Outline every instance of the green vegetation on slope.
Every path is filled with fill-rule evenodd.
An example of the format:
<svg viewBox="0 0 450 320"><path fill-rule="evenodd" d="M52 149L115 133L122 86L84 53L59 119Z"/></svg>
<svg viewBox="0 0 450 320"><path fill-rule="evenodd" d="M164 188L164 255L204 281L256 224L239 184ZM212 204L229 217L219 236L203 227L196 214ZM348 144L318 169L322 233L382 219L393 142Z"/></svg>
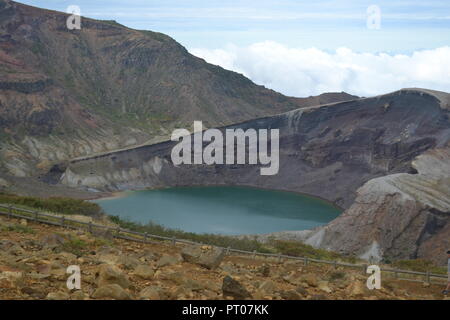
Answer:
<svg viewBox="0 0 450 320"><path fill-rule="evenodd" d="M18 224L14 224L14 225L1 226L0 229L0 231L5 232L12 232L34 234L35 232L33 229L27 226L22 225Z"/></svg>
<svg viewBox="0 0 450 320"><path fill-rule="evenodd" d="M287 255L299 257L305 257L315 259L323 260L336 261L340 260L342 261L346 261L350 263L356 263L358 260L354 257L346 257L334 252L322 249L318 249L306 244L295 241L287 241L273 240L269 243L276 251L284 255Z"/></svg>
<svg viewBox="0 0 450 320"><path fill-rule="evenodd" d="M77 255L79 257L86 253L86 252L88 248L88 243L80 239L76 238L73 238L63 243L63 247L64 251Z"/></svg>
<svg viewBox="0 0 450 320"><path fill-rule="evenodd" d="M447 272L446 268L444 267L439 267L437 266L432 262L428 260L422 259L414 259L410 260L401 260L395 261L391 264L394 268L411 270L421 272L428 272L439 274L446 274Z"/></svg>
<svg viewBox="0 0 450 320"><path fill-rule="evenodd" d="M118 225L122 228L138 232L145 233L167 237L174 237L180 239L184 239L196 242L213 245L224 247L229 247L235 249L252 251L255 250L259 252L271 252L259 242L253 239L247 238L243 239L239 239L232 237L213 234L200 234L182 231L182 230L171 229L154 223L142 224L126 220L123 219L117 216L110 216L110 220Z"/></svg>
<svg viewBox="0 0 450 320"><path fill-rule="evenodd" d="M4 193L0 193L0 203L19 205L31 208L64 214L77 214L89 216L98 216L102 214L102 210L99 205L86 201L77 199L57 197L53 198L47 198L27 197L8 194Z"/></svg>

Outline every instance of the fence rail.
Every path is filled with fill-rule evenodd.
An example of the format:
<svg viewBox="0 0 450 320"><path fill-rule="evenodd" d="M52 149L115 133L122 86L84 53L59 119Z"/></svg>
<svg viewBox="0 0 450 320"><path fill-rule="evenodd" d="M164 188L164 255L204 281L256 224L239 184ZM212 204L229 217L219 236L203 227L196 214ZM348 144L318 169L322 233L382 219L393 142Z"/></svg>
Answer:
<svg viewBox="0 0 450 320"><path fill-rule="evenodd" d="M96 230L103 230L110 233L111 237L143 243L156 243L153 239L161 241L168 241L175 245L178 243L192 245L205 245L185 239L179 239L172 237L168 237L146 233L142 233L125 229L118 227L111 227L90 222L85 222L68 218L64 215L54 215L45 213L35 210L26 209L4 204L0 204L0 214L10 218L25 219L31 221L62 227L74 229L83 229L95 234ZM280 262L287 259L301 261L305 265L312 263L318 263L351 268L360 269L365 275L368 264L354 264L336 261L323 260L305 257L300 257L271 253L265 253L236 249L229 247L226 248L218 246L218 248L225 250L226 254L240 254L249 255L256 259L257 256L276 259ZM439 279L440 284L444 278L446 281L448 276L429 272L420 272L408 270L402 270L386 268L381 268L381 272L393 274L395 279L419 282L431 283ZM406 275L424 277L421 279L400 277L399 275Z"/></svg>

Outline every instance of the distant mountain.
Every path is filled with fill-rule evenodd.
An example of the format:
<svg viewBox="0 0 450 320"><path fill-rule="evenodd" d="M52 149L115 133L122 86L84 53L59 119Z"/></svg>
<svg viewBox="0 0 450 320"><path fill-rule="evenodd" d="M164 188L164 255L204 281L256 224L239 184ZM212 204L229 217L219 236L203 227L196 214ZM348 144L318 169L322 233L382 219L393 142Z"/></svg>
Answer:
<svg viewBox="0 0 450 320"><path fill-rule="evenodd" d="M6 173L18 176L27 176L33 174L36 168L47 168L52 162L167 138L174 127L191 127L193 120L203 120L207 127L229 124L312 105L353 99L357 97L344 93L325 94L317 97L299 98L287 97L254 83L242 75L210 64L188 53L186 49L168 36L157 32L133 30L112 21L100 21L82 18L81 30L68 30L66 26L67 14L37 8L6 0L0 0L0 160Z"/></svg>

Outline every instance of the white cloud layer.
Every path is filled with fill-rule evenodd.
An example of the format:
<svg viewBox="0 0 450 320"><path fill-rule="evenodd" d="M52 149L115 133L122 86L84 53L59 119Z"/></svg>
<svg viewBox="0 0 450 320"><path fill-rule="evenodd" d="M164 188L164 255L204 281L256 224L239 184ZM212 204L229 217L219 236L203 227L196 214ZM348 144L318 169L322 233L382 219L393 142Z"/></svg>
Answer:
<svg viewBox="0 0 450 320"><path fill-rule="evenodd" d="M222 49L208 49L196 48L189 51L193 54L206 60L206 61L243 74L255 82L287 95L301 97L328 92L338 92L343 91L361 96L369 96L386 93L408 87L418 87L450 92L450 46L443 47L430 50L421 50L408 55L399 54L393 55L382 53L376 54L355 52L347 48L340 48L333 52L327 52L314 48L305 49L299 48L290 48L276 42L268 41L244 47L229 45Z"/></svg>

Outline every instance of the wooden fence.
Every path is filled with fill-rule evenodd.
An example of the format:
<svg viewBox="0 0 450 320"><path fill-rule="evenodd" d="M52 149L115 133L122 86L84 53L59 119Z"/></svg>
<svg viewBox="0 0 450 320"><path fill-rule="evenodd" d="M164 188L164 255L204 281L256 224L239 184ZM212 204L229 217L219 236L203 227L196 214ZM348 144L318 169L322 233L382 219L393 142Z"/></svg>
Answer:
<svg viewBox="0 0 450 320"><path fill-rule="evenodd" d="M141 233L121 228L120 227L114 228L107 226L95 224L91 222L83 222L78 220L70 219L63 215L59 216L28 209L20 208L10 205L0 204L0 214L11 218L22 219L66 228L86 230L91 233L108 233L115 238L144 243L156 243L156 241L164 241L169 242L174 245L178 244L199 245L206 245L183 239L172 238L163 236L145 233ZM235 249L230 247L224 248L219 246L229 255L234 254L250 256L253 258L260 257L271 258L281 262L288 259L302 262L304 266L314 263L333 265L336 269L338 266L359 269L365 275L369 264L354 264L337 261L322 260L305 257L299 257L279 254L265 253ZM406 270L391 269L382 267L381 271L396 279L409 281L430 283L435 282L441 283L445 280L447 280L447 276L442 274L436 274L429 272L421 272ZM400 277L405 274L408 277Z"/></svg>

